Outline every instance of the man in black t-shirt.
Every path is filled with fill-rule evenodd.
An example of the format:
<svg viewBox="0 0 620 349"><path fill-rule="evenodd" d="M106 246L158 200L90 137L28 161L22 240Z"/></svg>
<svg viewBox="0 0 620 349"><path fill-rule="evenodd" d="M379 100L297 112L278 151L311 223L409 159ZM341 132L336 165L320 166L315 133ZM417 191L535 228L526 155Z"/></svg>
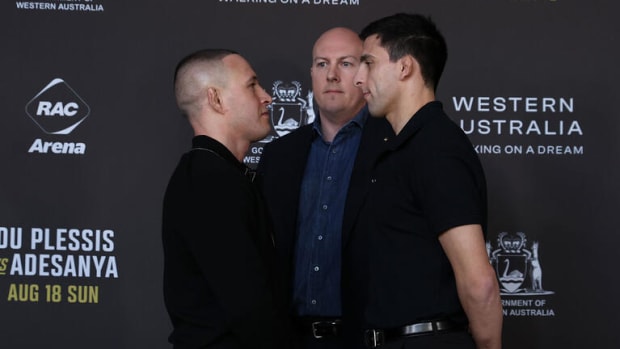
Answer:
<svg viewBox="0 0 620 349"><path fill-rule="evenodd" d="M435 91L447 57L446 43L430 19L420 15L398 14L371 23L360 33L364 43L361 67L356 76L356 84L361 88L372 116L385 116L396 134L375 164L369 194L357 225L358 244L364 245L368 255L360 257L359 280L364 280L366 340L367 346L386 348L501 348L502 309L497 280L486 253L484 230L486 226L486 185L483 171L474 149L462 130L445 115L440 102L435 101Z"/></svg>

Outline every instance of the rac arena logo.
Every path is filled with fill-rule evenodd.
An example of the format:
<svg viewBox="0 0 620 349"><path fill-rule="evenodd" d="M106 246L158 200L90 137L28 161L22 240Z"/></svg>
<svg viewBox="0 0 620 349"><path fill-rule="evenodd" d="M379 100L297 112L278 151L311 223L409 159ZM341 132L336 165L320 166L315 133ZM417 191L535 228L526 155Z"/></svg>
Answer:
<svg viewBox="0 0 620 349"><path fill-rule="evenodd" d="M90 113L90 108L82 98L61 78L54 79L27 103L25 109L26 113L42 131L49 135L68 135L88 117ZM74 154L84 154L87 146L83 143L51 141L45 141L41 139L35 139L28 152L33 153Z"/></svg>

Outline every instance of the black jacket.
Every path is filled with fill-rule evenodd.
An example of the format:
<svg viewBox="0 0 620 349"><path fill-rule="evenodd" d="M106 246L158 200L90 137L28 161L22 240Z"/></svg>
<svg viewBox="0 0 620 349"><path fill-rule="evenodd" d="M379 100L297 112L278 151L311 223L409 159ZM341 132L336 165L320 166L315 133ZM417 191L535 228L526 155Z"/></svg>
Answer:
<svg viewBox="0 0 620 349"><path fill-rule="evenodd" d="M312 141L317 136L311 125L306 125L291 133L274 141L264 148L257 170L259 182L261 188L274 224L275 241L279 266L288 286L289 311L291 311L292 287L297 219L301 185L308 155ZM354 251L349 249L352 232L369 185L371 167L377 155L383 148L388 138L394 135L390 125L384 118L369 117L363 129L358 151L352 172L344 210L342 236L342 282L341 286L344 324L347 333L361 339L361 334L356 335L361 315L363 295L351 286L359 283L349 279L353 274L349 272L350 268L356 268L351 263L361 251Z"/></svg>
<svg viewBox="0 0 620 349"><path fill-rule="evenodd" d="M193 139L193 149L184 155L171 178L165 194L163 212L164 280L164 300L174 328L169 340L176 348L285 348L287 334L284 323L281 286L273 270L275 260L270 226L263 202L255 185L246 175L247 168L242 164L220 143L206 136L198 136Z"/></svg>

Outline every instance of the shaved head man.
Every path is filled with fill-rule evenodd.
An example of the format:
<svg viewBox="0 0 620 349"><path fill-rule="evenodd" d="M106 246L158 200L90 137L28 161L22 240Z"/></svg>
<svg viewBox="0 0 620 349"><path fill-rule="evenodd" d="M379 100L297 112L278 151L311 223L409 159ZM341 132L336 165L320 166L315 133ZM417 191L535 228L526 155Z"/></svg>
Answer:
<svg viewBox="0 0 620 349"><path fill-rule="evenodd" d="M355 115L365 104L361 90L355 86L353 80L359 66L359 60L362 48L361 41L355 32L346 28L337 27L329 30L322 34L316 41L313 47L311 72L313 93L318 107L325 139L330 142L343 125L352 119Z"/></svg>
<svg viewBox="0 0 620 349"><path fill-rule="evenodd" d="M175 349L204 348L290 348L282 300L284 290L274 271L274 249L271 230L265 208L253 180L253 173L241 162L251 142L264 138L271 131L267 108L272 99L259 84L256 74L246 60L232 50L202 50L185 57L176 67L174 88L178 106L186 116L195 134L190 151L183 155L169 182L164 198L162 232L164 252L164 299L174 329L169 338Z"/></svg>

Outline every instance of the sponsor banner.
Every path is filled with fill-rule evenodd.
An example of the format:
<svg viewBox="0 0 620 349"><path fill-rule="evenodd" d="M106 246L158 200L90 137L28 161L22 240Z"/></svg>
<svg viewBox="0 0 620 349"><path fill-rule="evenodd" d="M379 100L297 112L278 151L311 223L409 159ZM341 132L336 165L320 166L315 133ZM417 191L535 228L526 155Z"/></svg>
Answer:
<svg viewBox="0 0 620 349"><path fill-rule="evenodd" d="M267 5L279 5L277 4L286 5L311 6L359 6L362 1L370 1L368 0L218 0L218 3L229 4L244 4Z"/></svg>
<svg viewBox="0 0 620 349"><path fill-rule="evenodd" d="M552 317L556 315L555 310L551 307L550 296L556 292L544 289L542 281L543 271L539 256L539 242L535 241L528 245L526 235L522 232L511 234L502 231L497 237L496 245L487 240L486 246L490 262L496 272L500 287L504 316L511 317L525 316L534 317Z"/></svg>
<svg viewBox="0 0 620 349"><path fill-rule="evenodd" d="M449 102L454 111L453 115L457 123L471 139L478 154L485 155L528 156L583 156L586 150L582 142L585 132L581 122L576 113L579 104L575 97L567 96L559 97L539 96L452 96Z"/></svg>
<svg viewBox="0 0 620 349"><path fill-rule="evenodd" d="M0 226L0 280L6 281L6 289L0 289L0 298L9 303L60 303L97 304L104 294L101 290L100 281L119 279L119 269L115 253L115 231L111 229L26 227L15 226Z"/></svg>
<svg viewBox="0 0 620 349"><path fill-rule="evenodd" d="M25 109L26 113L42 131L48 135L68 135L77 127L90 115L90 108L74 89L69 86L63 79L55 78L48 84L26 104ZM82 142L54 140L47 138L36 138L28 149L28 153L75 155L84 155L86 151L86 144Z"/></svg>
<svg viewBox="0 0 620 349"><path fill-rule="evenodd" d="M315 111L313 107L313 93L310 89L304 97L302 85L299 81L284 82L279 80L273 82L272 89L272 103L269 107L271 116L272 132L262 140L252 145L244 158L243 162L250 167L256 167L259 163L264 145L278 138L286 135L300 127L309 124L313 122L315 118Z"/></svg>
<svg viewBox="0 0 620 349"><path fill-rule="evenodd" d="M507 0L491 2L372 0L191 0L187 2L117 2L102 0L9 0L0 13L6 34L6 54L1 56L5 89L2 96L3 172L0 200L0 296L2 348L66 347L99 349L132 347L171 348L167 340L172 327L164 306L162 290L161 202L171 170L189 144L190 128L178 111L171 86L172 71L181 56L203 47L225 47L240 51L250 61L272 97L271 132L266 138L252 144L243 161L249 167L257 167L265 144L313 121L316 116L308 67L314 39L332 26L346 26L358 31L372 20L398 12L416 12L433 16L448 41L449 57L439 96L448 114L472 141L485 167L489 192L488 254L499 284L505 318L503 343L507 349L525 348L618 347L615 332L619 280L605 268L615 264L614 212L618 206L618 121L615 103L617 92L617 23L610 18L619 11L617 2L603 1L585 5L563 0ZM570 306L574 299L588 306Z"/></svg>
<svg viewBox="0 0 620 349"><path fill-rule="evenodd" d="M16 9L24 11L48 11L71 12L76 12L93 13L104 12L104 5L102 4L102 0L42 0L38 1L15 1Z"/></svg>

